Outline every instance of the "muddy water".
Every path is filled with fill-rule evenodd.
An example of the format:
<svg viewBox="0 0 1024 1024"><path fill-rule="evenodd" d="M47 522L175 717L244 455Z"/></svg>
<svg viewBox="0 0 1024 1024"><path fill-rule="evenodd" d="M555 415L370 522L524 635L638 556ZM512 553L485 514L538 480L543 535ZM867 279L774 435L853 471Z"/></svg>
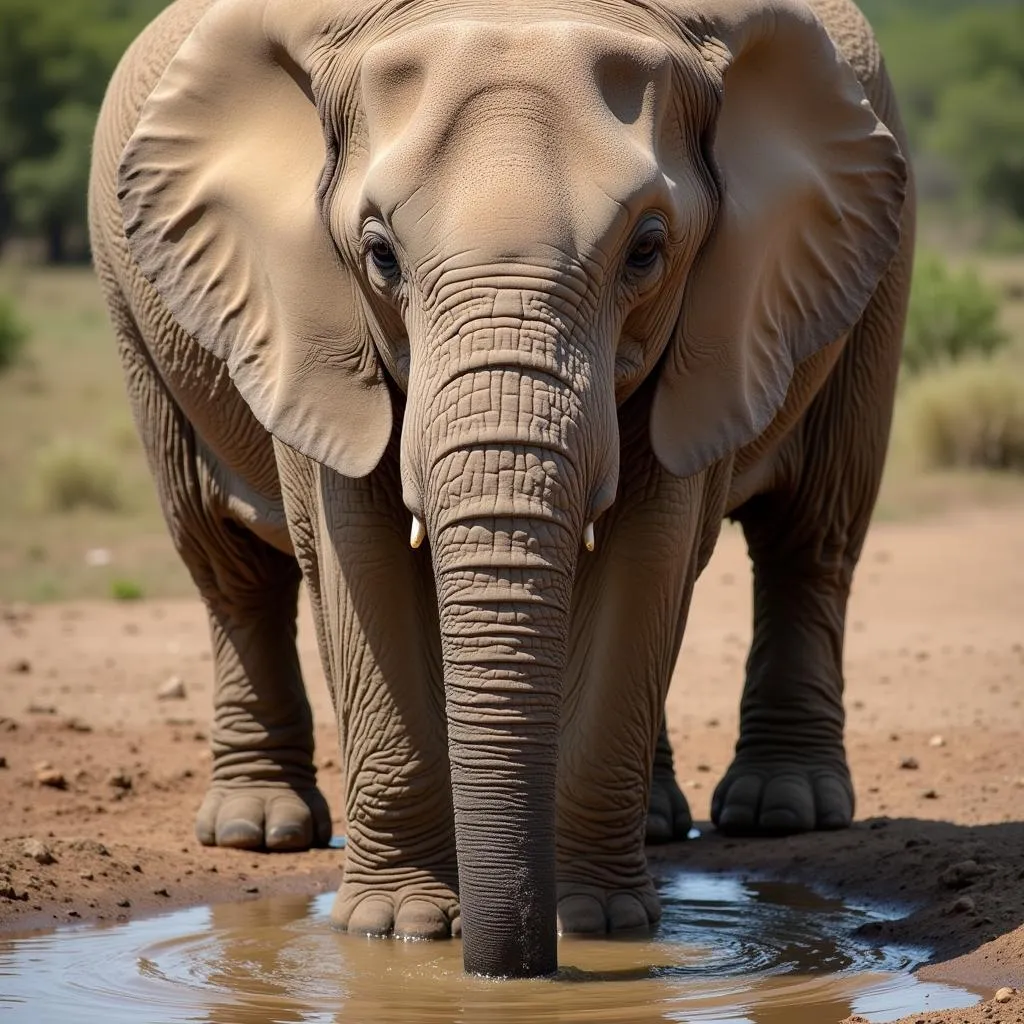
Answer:
<svg viewBox="0 0 1024 1024"><path fill-rule="evenodd" d="M326 923L332 896L279 898L185 910L120 926L68 930L0 943L0 1020L14 1022L254 1024L296 1022L372 1024L583 1024L654 1024L658 1022L733 1024L833 1024L854 1013L876 1022L915 1012L970 1005L978 998L959 989L917 982L909 972L925 951L870 946L851 937L857 926L881 915L818 896L800 886L680 873L660 879L665 919L652 941L561 941L559 977L529 982L497 982L463 975L460 943L401 943L358 939L333 933Z"/></svg>

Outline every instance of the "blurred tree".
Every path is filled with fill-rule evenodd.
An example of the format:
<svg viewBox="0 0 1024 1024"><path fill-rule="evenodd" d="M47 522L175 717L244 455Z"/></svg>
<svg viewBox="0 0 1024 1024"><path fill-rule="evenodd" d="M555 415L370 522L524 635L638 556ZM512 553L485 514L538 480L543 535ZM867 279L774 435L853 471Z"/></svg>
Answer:
<svg viewBox="0 0 1024 1024"><path fill-rule="evenodd" d="M865 0L861 4L876 26L919 164L931 168L940 161L946 172L932 178L943 183L951 179L958 194L981 207L997 208L1024 220L1024 3L1017 0Z"/></svg>
<svg viewBox="0 0 1024 1024"><path fill-rule="evenodd" d="M0 0L0 193L0 245L15 232L45 237L49 260L60 261L66 257L69 236L84 240L85 196L92 128L104 90L117 60L137 31L165 5L167 0L54 0Z"/></svg>

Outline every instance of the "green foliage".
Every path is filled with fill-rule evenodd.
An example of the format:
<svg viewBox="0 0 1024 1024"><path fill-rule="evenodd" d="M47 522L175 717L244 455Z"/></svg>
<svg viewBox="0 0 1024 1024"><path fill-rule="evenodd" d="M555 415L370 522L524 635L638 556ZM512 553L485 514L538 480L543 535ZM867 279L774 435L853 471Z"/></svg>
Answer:
<svg viewBox="0 0 1024 1024"><path fill-rule="evenodd" d="M27 339L28 332L17 316L13 301L0 293L0 372L13 364Z"/></svg>
<svg viewBox="0 0 1024 1024"><path fill-rule="evenodd" d="M917 159L921 189L926 198L959 200L960 205L994 209L1024 220L1024 5L1017 0L871 0L862 3L880 38Z"/></svg>
<svg viewBox="0 0 1024 1024"><path fill-rule="evenodd" d="M919 255L914 271L903 351L903 365L912 373L947 362L954 362L972 354L990 354L1007 343L1010 338L999 324L1000 300L996 292L984 284L972 268L953 271L938 254L924 253Z"/></svg>
<svg viewBox="0 0 1024 1024"><path fill-rule="evenodd" d="M0 241L13 231L46 236L51 258L62 258L69 235L85 236L85 196L92 131L105 88L118 59L142 26L167 4L165 0L59 0L0 0L0 171Z"/></svg>
<svg viewBox="0 0 1024 1024"><path fill-rule="evenodd" d="M929 371L912 381L901 397L902 411L907 418L915 446L927 468L984 468L1024 472L1024 367L1006 358L992 359L976 355L960 363Z"/></svg>
<svg viewBox="0 0 1024 1024"><path fill-rule="evenodd" d="M42 507L46 511L63 513L82 508L90 508L101 511L120 511L124 503L115 465L99 450L69 442L56 442L44 449L38 456L36 468L36 482Z"/></svg>
<svg viewBox="0 0 1024 1024"><path fill-rule="evenodd" d="M116 579L111 582L111 595L115 600L122 601L132 601L139 600L145 595L140 585L131 580L125 579Z"/></svg>

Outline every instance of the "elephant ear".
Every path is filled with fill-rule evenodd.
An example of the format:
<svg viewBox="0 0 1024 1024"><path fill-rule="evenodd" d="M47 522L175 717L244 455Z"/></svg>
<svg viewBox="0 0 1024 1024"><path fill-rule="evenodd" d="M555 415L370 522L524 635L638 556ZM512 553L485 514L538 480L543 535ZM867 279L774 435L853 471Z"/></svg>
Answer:
<svg viewBox="0 0 1024 1024"><path fill-rule="evenodd" d="M796 365L841 337L857 322L899 246L901 213L906 187L906 168L897 143L873 111L857 78L813 13L800 0L717 0L721 14L702 4L698 34L711 35L710 48L721 70L721 104L710 147L721 200L713 227L689 274L677 329L665 356L651 412L651 443L660 462L672 473L687 477L753 440L767 427L784 402Z"/></svg>
<svg viewBox="0 0 1024 1024"><path fill-rule="evenodd" d="M225 361L232 380L260 423L288 446L346 476L361 477L376 467L391 433L391 401L365 321L358 284L341 259L321 217L318 193L328 151L295 24L303 19L282 17L281 5L253 0L220 0L205 14L172 60L145 105L119 165L119 194L130 253L178 322L200 345Z"/></svg>

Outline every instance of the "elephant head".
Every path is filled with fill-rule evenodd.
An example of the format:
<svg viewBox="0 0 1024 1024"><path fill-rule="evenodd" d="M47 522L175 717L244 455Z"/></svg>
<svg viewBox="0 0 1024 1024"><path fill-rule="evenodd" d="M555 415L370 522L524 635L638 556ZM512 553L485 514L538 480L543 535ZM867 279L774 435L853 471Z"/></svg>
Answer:
<svg viewBox="0 0 1024 1024"><path fill-rule="evenodd" d="M820 23L802 0L677 0L669 6L518 3L360 3L342 0L217 0L198 24L150 97L120 164L120 195L131 252L171 312L199 343L220 357L259 421L285 444L345 476L366 475L379 463L393 428L392 389L407 393L401 443L402 480L415 543L429 537L439 604L466 967L487 974L536 975L556 969L555 773L571 593L579 551L617 492L619 408L647 379L651 447L666 470L693 475L755 438L777 414L797 364L844 334L859 317L897 247L905 171L899 151Z"/></svg>

